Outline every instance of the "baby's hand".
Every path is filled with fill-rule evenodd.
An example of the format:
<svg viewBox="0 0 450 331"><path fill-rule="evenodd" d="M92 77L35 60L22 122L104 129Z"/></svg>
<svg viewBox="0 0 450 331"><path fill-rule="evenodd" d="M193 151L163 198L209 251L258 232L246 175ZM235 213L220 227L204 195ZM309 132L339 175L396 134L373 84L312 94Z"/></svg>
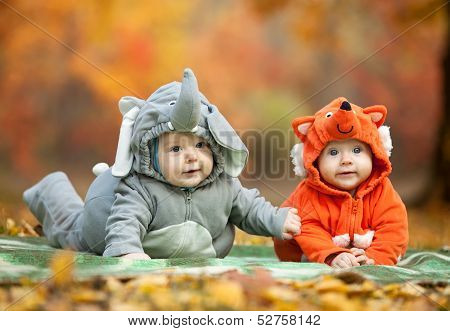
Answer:
<svg viewBox="0 0 450 331"><path fill-rule="evenodd" d="M147 254L143 253L129 253L131 254L127 254L120 256L120 257L124 259L135 260L147 260L152 259Z"/></svg>
<svg viewBox="0 0 450 331"><path fill-rule="evenodd" d="M349 268L355 266L359 266L360 264L355 256L351 253L343 252L338 255L332 260L331 265L332 267L337 268Z"/></svg>
<svg viewBox="0 0 450 331"><path fill-rule="evenodd" d="M301 222L301 218L297 215L298 213L297 209L293 208L290 208L284 223L283 228L282 238L286 240L294 238L293 237L293 235L297 235L300 234Z"/></svg>
<svg viewBox="0 0 450 331"><path fill-rule="evenodd" d="M374 265L374 260L367 257L365 253L365 250L363 249L353 247L353 248L350 249L351 253L356 257L357 262L361 264L362 265Z"/></svg>

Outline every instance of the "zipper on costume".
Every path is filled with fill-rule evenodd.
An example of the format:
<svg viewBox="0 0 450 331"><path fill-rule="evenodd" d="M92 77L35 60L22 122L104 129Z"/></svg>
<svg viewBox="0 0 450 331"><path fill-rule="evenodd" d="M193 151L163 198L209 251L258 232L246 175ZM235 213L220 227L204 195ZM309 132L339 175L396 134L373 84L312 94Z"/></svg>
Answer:
<svg viewBox="0 0 450 331"><path fill-rule="evenodd" d="M186 206L187 208L186 221L190 221L191 217L191 209L192 191L190 190L186 190Z"/></svg>
<svg viewBox="0 0 450 331"><path fill-rule="evenodd" d="M185 196L186 213L185 218L185 222L189 221L191 217L191 207L192 193L194 190L190 188L181 188L181 190ZM189 229L188 227L184 227L184 234L179 243L178 248L174 251L176 252L172 253L171 257L177 257L180 252L184 250L185 246L186 237L187 237L189 233Z"/></svg>
<svg viewBox="0 0 450 331"><path fill-rule="evenodd" d="M358 200L356 200L352 199L351 214L351 220L350 227L351 231L350 235L352 242L354 236L356 224L356 220L358 208Z"/></svg>

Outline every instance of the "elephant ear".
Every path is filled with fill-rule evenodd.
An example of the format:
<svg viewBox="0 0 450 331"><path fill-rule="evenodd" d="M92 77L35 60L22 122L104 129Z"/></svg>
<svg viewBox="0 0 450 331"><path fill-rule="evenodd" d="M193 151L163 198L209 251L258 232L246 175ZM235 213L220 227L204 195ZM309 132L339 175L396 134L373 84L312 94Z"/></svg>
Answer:
<svg viewBox="0 0 450 331"><path fill-rule="evenodd" d="M224 171L232 177L238 177L246 165L249 152L237 133L236 133L232 127L224 117L218 110L216 106L212 105L207 105L210 110L210 114L206 117L209 129L216 142L223 147L225 160Z"/></svg>
<svg viewBox="0 0 450 331"><path fill-rule="evenodd" d="M120 130L118 145L116 153L115 163L112 167L112 175L116 177L123 177L127 176L131 169L133 161L133 155L131 149L131 141L134 124L142 106L145 104L145 101L134 97L127 96L122 98L119 102L119 109L123 116L123 118Z"/></svg>
<svg viewBox="0 0 450 331"><path fill-rule="evenodd" d="M135 97L129 96L125 96L120 99L118 104L120 112L121 112L122 116L125 116L127 112L128 112L133 108L136 106L140 108L145 104L145 101L141 99Z"/></svg>

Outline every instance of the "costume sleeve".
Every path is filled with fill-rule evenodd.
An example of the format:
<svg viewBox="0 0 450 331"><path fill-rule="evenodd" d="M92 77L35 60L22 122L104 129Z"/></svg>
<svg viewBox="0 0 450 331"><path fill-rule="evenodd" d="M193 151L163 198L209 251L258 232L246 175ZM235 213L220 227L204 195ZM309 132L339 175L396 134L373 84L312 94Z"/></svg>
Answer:
<svg viewBox="0 0 450 331"><path fill-rule="evenodd" d="M372 221L372 228L375 232L371 246L366 249L366 255L370 258L374 259L375 264L390 265L396 265L400 258L406 252L408 241L408 225L406 208L401 199L393 187L389 179L386 178L381 194L375 206Z"/></svg>
<svg viewBox="0 0 450 331"><path fill-rule="evenodd" d="M349 249L338 247L333 243L331 234L325 229L319 220L313 217L303 216L302 219L302 223L301 234L294 238L300 246L310 262L326 263L326 259L331 255L350 251Z"/></svg>
<svg viewBox="0 0 450 331"><path fill-rule="evenodd" d="M274 250L276 254L280 261L293 262L300 262L303 254L296 240L294 239L285 240L274 237L272 238L274 245ZM294 201L296 194L296 189L290 195L280 206L282 209L283 207L296 208Z"/></svg>
<svg viewBox="0 0 450 331"><path fill-rule="evenodd" d="M106 248L102 256L119 256L131 253L143 253L142 241L147 232L147 229L152 218L150 211L150 207L139 192L123 180L121 180L116 189L115 200L111 209L111 213L106 224Z"/></svg>
<svg viewBox="0 0 450 331"><path fill-rule="evenodd" d="M233 203L231 213L229 218L231 222L247 233L265 236L275 236L281 238L282 234L282 230L289 208L278 208L273 206L262 197L257 189L245 189L237 178L233 178Z"/></svg>
<svg viewBox="0 0 450 331"><path fill-rule="evenodd" d="M280 207L285 207L294 208L298 208L296 207L295 206L294 199L296 195L296 191L292 192L288 198L282 203Z"/></svg>

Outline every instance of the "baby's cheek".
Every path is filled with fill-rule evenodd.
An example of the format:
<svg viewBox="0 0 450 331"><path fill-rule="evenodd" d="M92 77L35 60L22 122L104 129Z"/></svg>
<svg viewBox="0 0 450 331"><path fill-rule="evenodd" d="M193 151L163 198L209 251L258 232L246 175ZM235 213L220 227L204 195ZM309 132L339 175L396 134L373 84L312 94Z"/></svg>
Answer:
<svg viewBox="0 0 450 331"><path fill-rule="evenodd" d="M213 167L213 157L211 152L205 152L202 157L205 169L206 170L211 171Z"/></svg>
<svg viewBox="0 0 450 331"><path fill-rule="evenodd" d="M366 178L364 180L368 178L370 175L372 171L372 158L370 154L363 154L361 158L359 162L360 162L359 166L362 170L363 173Z"/></svg>

